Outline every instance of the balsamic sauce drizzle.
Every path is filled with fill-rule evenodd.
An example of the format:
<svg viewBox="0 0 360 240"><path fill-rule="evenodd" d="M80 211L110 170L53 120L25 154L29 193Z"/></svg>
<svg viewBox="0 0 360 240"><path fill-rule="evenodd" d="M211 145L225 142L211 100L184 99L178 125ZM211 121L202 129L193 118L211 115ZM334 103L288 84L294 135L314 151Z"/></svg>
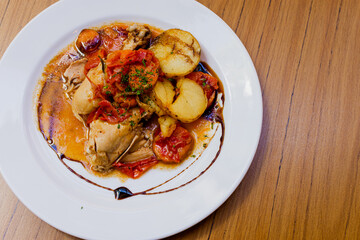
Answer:
<svg viewBox="0 0 360 240"><path fill-rule="evenodd" d="M114 189L100 185L84 177L71 168L63 159L79 162L73 159L67 157L63 154L58 152L56 146L51 138L52 138L53 124L51 116L50 119L50 127L49 131L50 135L49 138L46 137L43 128L40 118L38 122L40 130L43 136L49 145L54 151L60 160L65 166L66 168L78 177L87 182L96 186L104 189L109 191L113 191L115 199L119 200L138 195L150 195L161 194L173 191L183 187L189 184L197 179L207 171L214 163L217 159L220 154L222 147L224 139L225 133L225 126L224 121L222 115L222 109L219 110L215 100L214 102L212 105L203 115L204 118L210 121L220 123L222 131L219 148L215 156L208 166L201 172L195 177L187 182L180 185L179 186L161 191L153 192L149 192L169 182L177 177L185 171L197 161L200 157L200 156L188 166L176 175L173 177L158 185L143 191L134 193L126 187L122 186ZM200 71L205 73L209 73L207 69L209 69L208 66L204 66L204 63L200 62L195 71ZM40 116L41 108L41 103L38 106L38 116ZM223 94L221 97L223 104L224 104L225 99ZM218 92L216 92L215 99L217 99Z"/></svg>

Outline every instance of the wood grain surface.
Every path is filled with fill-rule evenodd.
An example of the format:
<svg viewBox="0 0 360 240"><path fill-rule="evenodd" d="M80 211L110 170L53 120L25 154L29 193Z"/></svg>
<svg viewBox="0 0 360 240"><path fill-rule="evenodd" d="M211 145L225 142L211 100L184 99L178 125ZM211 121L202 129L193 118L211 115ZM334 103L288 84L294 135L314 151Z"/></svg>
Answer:
<svg viewBox="0 0 360 240"><path fill-rule="evenodd" d="M248 172L238 188L224 204L206 219L189 229L168 239L356 239L360 239L360 178L359 174L360 146L360 0L199 0L219 16L237 33L253 60L258 73L263 96L264 114L261 138L254 160ZM31 213L15 196L0 175L0 239L76 239L50 226ZM0 0L0 57L14 37L33 17L52 4L55 0Z"/></svg>

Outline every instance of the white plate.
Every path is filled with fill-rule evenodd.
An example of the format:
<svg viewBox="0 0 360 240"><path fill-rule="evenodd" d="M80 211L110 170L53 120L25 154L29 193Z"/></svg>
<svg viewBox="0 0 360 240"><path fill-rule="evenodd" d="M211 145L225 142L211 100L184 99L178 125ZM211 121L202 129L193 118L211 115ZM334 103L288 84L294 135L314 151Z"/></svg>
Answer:
<svg viewBox="0 0 360 240"><path fill-rule="evenodd" d="M258 144L262 121L262 100L258 78L251 60L245 48L232 30L218 17L204 6L192 0L135 0L129 1L109 0L105 1L91 0L63 0L48 8L31 21L17 36L6 51L0 63L0 73L2 86L0 116L0 169L3 176L18 198L36 215L51 225L74 236L90 239L147 239L162 238L179 232L197 223L209 215L223 203L236 188L244 176L250 165ZM35 88L44 66L60 50L75 39L80 30L85 27L96 26L116 20L147 23L165 29L176 27L189 31L198 39L202 49L202 60L206 61L215 71L223 82L225 95L224 119L226 127L224 143L221 154L214 164L200 177L186 186L172 192L155 195L137 196L121 200L115 200L112 193L87 183L68 171L61 163L46 143L37 129L33 102ZM213 157L218 147L218 140L214 139L196 165L192 166L189 174L193 175L202 170ZM155 170L147 178L156 181L156 176L168 173ZM137 182L128 182L139 189L144 189L144 179ZM170 185L181 184L181 178ZM128 186L127 182L116 184Z"/></svg>

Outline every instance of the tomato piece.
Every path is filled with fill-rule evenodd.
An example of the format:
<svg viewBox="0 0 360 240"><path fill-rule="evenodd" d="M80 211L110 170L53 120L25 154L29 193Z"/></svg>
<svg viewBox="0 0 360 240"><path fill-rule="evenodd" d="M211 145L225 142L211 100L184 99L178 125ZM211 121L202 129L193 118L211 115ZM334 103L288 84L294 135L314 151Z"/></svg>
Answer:
<svg viewBox="0 0 360 240"><path fill-rule="evenodd" d="M85 74L91 69L98 66L98 65L101 61L101 59L105 59L105 58L107 54L105 50L103 49L99 49L99 50L95 52L88 55L87 58L88 60L85 66Z"/></svg>
<svg viewBox="0 0 360 240"><path fill-rule="evenodd" d="M218 80L214 77L208 74L201 72L193 72L185 76L188 78L194 81L200 85L203 89L205 94L206 94L208 101L208 107L211 105L215 97L215 92L218 88Z"/></svg>
<svg viewBox="0 0 360 240"><path fill-rule="evenodd" d="M122 108L129 108L137 106L136 96L122 96L121 94L117 94L119 95L114 96L114 101L118 103L119 103Z"/></svg>
<svg viewBox="0 0 360 240"><path fill-rule="evenodd" d="M109 78L109 82L112 84L116 82L118 83L117 88L125 90L125 86L129 86L128 91L136 92L139 94L151 89L155 84L159 76L159 62L158 60L151 51L142 49L137 50L121 50L113 52L109 54L106 63L107 67L107 71Z"/></svg>
<svg viewBox="0 0 360 240"><path fill-rule="evenodd" d="M132 178L136 178L140 177L143 173L153 166L157 164L159 161L155 158L157 157L150 157L150 158L142 160L132 163L123 163L119 162L114 164L113 166L116 170L117 169L128 176Z"/></svg>
<svg viewBox="0 0 360 240"><path fill-rule="evenodd" d="M159 129L155 135L153 146L153 150L157 157L161 160L165 162L179 163L186 155L192 146L193 139L189 131L179 125L178 124L176 128L170 137L165 138Z"/></svg>
<svg viewBox="0 0 360 240"><path fill-rule="evenodd" d="M99 104L99 107L91 113L89 115L86 123L89 124L93 121L97 119L98 119L111 123L119 123L130 117L131 114L126 111L126 109L122 108L115 108L110 102L106 100L102 100Z"/></svg>
<svg viewBox="0 0 360 240"><path fill-rule="evenodd" d="M158 78L158 74L156 71L157 67L158 67L156 63L152 62L150 62L147 66L144 62L144 65L142 64L130 65L128 76L129 76L128 81L129 85L133 91L139 91L139 93L141 93L153 88L154 84L155 85Z"/></svg>
<svg viewBox="0 0 360 240"><path fill-rule="evenodd" d="M142 63L143 61L148 62L152 61L153 57L154 59L154 54L150 50L140 49L138 50L121 50L113 52L109 55L107 60L106 63L109 68L125 65L137 63Z"/></svg>

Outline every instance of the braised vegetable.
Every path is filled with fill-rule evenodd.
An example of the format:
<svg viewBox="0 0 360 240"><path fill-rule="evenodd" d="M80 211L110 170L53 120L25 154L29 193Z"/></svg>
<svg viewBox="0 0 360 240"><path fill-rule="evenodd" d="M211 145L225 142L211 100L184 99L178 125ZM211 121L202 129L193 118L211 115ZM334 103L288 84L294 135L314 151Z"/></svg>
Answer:
<svg viewBox="0 0 360 240"><path fill-rule="evenodd" d="M218 85L218 80L214 77L206 73L200 72L193 72L189 74L185 77L194 81L201 86L208 100L208 107L211 105L215 98L215 91L219 88Z"/></svg>
<svg viewBox="0 0 360 240"><path fill-rule="evenodd" d="M161 116L163 117L159 117L158 120L160 126L161 132L164 137L170 137L175 129L176 129L177 121L177 120L169 116Z"/></svg>
<svg viewBox="0 0 360 240"><path fill-rule="evenodd" d="M154 143L153 145L153 149L155 153L158 158L165 162L178 163L185 158L187 154L191 148L193 140L190 133L184 128L178 125L170 137L164 137L161 132L155 135Z"/></svg>
<svg viewBox="0 0 360 240"><path fill-rule="evenodd" d="M97 49L101 42L101 39L99 34L97 31L90 29L83 29L78 36L78 37L76 41L76 46L79 51L84 54L87 53L89 53Z"/></svg>
<svg viewBox="0 0 360 240"><path fill-rule="evenodd" d="M158 36L152 45L151 44L150 50L154 52L156 57L159 59L161 69L168 77L179 76L184 76L188 74L194 70L198 64L200 60L200 46L198 42L194 36L190 33L186 31L178 29L169 29Z"/></svg>
<svg viewBox="0 0 360 240"><path fill-rule="evenodd" d="M186 78L182 78L177 81L176 87L179 93L175 96L175 88L170 82L166 80L162 82L159 81L156 85L154 89L154 96L157 102L168 114L174 118L186 123L192 122L199 118L204 112L206 110L208 101L204 92L202 88L196 82Z"/></svg>
<svg viewBox="0 0 360 240"><path fill-rule="evenodd" d="M156 102L159 106L166 110L170 104L171 105L173 103L175 95L175 90L171 82L170 81L165 79L166 80L160 81L155 85L155 86L153 90L153 95Z"/></svg>

